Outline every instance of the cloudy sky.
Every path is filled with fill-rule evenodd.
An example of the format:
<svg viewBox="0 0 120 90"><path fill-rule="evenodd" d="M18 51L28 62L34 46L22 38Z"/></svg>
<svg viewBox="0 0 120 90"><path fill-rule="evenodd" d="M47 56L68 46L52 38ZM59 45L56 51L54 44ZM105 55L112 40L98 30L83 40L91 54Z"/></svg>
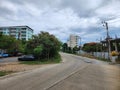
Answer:
<svg viewBox="0 0 120 90"><path fill-rule="evenodd" d="M120 36L120 0L0 0L0 26L10 26L23 25L27 25L34 29L34 34L36 34L40 32L41 31L45 31L49 32L54 35L61 40L61 41L66 42L70 34L74 34L79 35L82 39L82 41L83 43L88 42L95 41L101 38L105 38L106 36L106 32L105 27L103 27L101 22L103 21L107 21L109 26L109 30L110 36L115 37L116 34L119 38Z"/></svg>

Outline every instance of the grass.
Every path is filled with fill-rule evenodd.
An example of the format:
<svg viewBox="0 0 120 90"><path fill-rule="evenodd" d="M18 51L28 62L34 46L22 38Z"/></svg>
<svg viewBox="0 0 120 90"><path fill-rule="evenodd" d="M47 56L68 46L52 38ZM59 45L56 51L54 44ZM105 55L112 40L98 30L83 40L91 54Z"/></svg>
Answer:
<svg viewBox="0 0 120 90"><path fill-rule="evenodd" d="M110 60L103 58L96 57L97 60L99 60L107 62L112 62Z"/></svg>
<svg viewBox="0 0 120 90"><path fill-rule="evenodd" d="M39 60L31 61L22 61L20 62L21 64L34 65L46 64L50 64L59 63L61 62L61 56L59 55L56 56L56 57L48 59L50 60L46 59Z"/></svg>
<svg viewBox="0 0 120 90"><path fill-rule="evenodd" d="M60 63L61 61L61 57L62 56L58 55L57 56L48 60L49 59L45 59L33 61L21 61L20 64L34 65L38 65L47 64L51 64ZM0 77L13 73L15 72L12 71L0 71Z"/></svg>
<svg viewBox="0 0 120 90"><path fill-rule="evenodd" d="M110 62L110 60L102 58L96 57L92 55L88 54L82 54L84 55L79 55L81 56L93 59L96 59L101 61Z"/></svg>
<svg viewBox="0 0 120 90"><path fill-rule="evenodd" d="M0 77L3 76L13 73L13 71L0 71Z"/></svg>
<svg viewBox="0 0 120 90"><path fill-rule="evenodd" d="M120 63L120 56L117 60L116 58L116 61L119 65Z"/></svg>

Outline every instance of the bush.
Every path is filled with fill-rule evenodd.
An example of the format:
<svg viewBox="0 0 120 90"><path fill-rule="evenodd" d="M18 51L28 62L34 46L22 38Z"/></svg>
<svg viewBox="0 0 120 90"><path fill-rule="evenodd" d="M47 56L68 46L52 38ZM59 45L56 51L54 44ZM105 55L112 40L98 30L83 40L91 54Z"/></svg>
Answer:
<svg viewBox="0 0 120 90"><path fill-rule="evenodd" d="M25 49L27 53L32 54L34 54L37 59L46 59L44 60L48 59L49 61L50 58L54 58L58 53L60 49L61 44L59 40L53 35L52 35L47 32L42 32L37 35L33 36L33 39L28 41L26 45L26 49Z"/></svg>
<svg viewBox="0 0 120 90"><path fill-rule="evenodd" d="M120 54L116 51L112 51L111 54L111 56L118 56Z"/></svg>

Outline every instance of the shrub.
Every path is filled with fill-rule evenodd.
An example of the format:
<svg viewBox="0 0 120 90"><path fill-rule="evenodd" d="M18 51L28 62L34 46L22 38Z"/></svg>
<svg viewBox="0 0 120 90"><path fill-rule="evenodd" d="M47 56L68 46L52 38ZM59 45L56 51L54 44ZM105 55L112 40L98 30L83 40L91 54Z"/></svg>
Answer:
<svg viewBox="0 0 120 90"><path fill-rule="evenodd" d="M118 56L120 54L116 51L112 51L111 54L111 56Z"/></svg>

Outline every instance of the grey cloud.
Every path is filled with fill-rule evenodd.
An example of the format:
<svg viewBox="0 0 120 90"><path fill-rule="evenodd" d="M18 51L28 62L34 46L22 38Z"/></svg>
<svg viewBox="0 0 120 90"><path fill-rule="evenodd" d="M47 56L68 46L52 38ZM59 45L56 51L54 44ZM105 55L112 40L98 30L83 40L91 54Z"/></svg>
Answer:
<svg viewBox="0 0 120 90"><path fill-rule="evenodd" d="M81 16L83 17L87 17L90 16L90 17L94 15L94 11L95 9L100 7L103 3L103 0L70 0L72 1L68 0L64 0L63 4L62 2L62 7L70 7L71 8L77 13ZM92 2L91 3L91 1L92 1Z"/></svg>
<svg viewBox="0 0 120 90"><path fill-rule="evenodd" d="M89 40L90 37L92 41L98 34L98 36L102 36L104 34L106 35L104 28L101 23L102 20L106 20L110 22L111 21L115 19L120 18L120 12L118 6L117 8L115 3L120 2L120 0L53 0L55 1L51 0L0 0L3 2L7 1L11 3L15 6L15 10L11 10L13 9L4 6L4 8L1 4L0 9L0 18L6 18L4 22L0 22L2 26L3 25L21 25L23 24L30 25L34 30L35 28L35 33L36 33L40 32L37 30L40 30L49 31L49 32L54 34L60 38L61 40L65 40L69 35L73 33L83 35L83 38L87 40L85 41ZM114 8L115 6L116 12L113 13L114 16L111 17L111 13L104 16L104 12L108 13L106 9L110 6ZM118 31L114 32L114 30L109 30L113 33L115 33L118 32L119 24L119 23L117 20L118 26L117 30ZM62 36L62 37L60 36L61 34ZM89 38L86 37L89 36Z"/></svg>
<svg viewBox="0 0 120 90"><path fill-rule="evenodd" d="M13 15L13 12L10 10L6 8L2 7L0 7L0 16L4 17L8 15Z"/></svg>

